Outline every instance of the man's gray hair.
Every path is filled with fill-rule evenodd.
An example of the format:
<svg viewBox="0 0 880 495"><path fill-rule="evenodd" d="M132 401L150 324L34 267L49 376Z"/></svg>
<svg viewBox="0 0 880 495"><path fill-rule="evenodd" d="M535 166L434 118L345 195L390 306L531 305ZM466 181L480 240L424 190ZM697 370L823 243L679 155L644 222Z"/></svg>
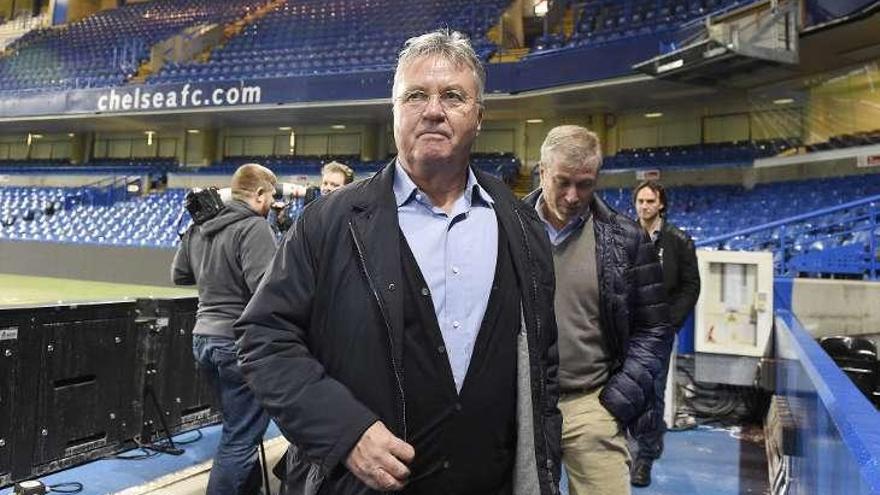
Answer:
<svg viewBox="0 0 880 495"><path fill-rule="evenodd" d="M596 134L584 127L573 125L561 125L550 130L541 147L541 163L543 168L550 163L551 156L560 160L565 166L579 168L583 166L601 168L602 160L602 153L600 143Z"/></svg>
<svg viewBox="0 0 880 495"><path fill-rule="evenodd" d="M476 101L481 104L484 91L486 77L485 70L466 36L459 32L446 29L441 29L407 39L399 55L394 80L392 94L395 99L398 95L399 84L403 69L420 58L432 56L438 56L451 62L458 67L467 67L472 70L477 87Z"/></svg>

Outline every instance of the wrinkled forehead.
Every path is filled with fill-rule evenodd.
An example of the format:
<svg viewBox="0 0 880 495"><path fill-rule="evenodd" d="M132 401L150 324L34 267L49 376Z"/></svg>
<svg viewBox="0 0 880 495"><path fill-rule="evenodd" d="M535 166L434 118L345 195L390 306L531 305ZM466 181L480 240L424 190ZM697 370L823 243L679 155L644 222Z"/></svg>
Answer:
<svg viewBox="0 0 880 495"><path fill-rule="evenodd" d="M550 173L558 175L574 176L589 175L597 175L601 163L599 157L591 157L586 159L566 157L563 153L549 153L548 160L543 165Z"/></svg>
<svg viewBox="0 0 880 495"><path fill-rule="evenodd" d="M470 83L477 89L479 84L475 69L466 60L460 60L440 54L427 54L400 60L396 70L394 79L393 96L397 96L402 91L414 85L418 86L420 82L431 79L438 81L454 78L462 74L470 76ZM409 70L418 65L418 71Z"/></svg>

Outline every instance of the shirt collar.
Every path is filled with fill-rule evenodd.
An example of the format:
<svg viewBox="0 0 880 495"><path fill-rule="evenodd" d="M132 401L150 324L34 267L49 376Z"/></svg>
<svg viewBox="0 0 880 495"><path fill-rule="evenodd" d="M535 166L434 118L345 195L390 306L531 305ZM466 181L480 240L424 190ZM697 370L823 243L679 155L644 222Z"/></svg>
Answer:
<svg viewBox="0 0 880 495"><path fill-rule="evenodd" d="M398 208L411 201L419 190L417 186L402 166L399 161L395 161L395 172L393 184L393 190L396 202ZM468 177L465 188L464 194L464 198L468 206L481 203L485 206L493 207L495 202L485 189L479 184L475 175L472 169L468 167ZM427 195L423 195L428 205L430 205L430 201L427 197Z"/></svg>
<svg viewBox="0 0 880 495"><path fill-rule="evenodd" d="M575 230L583 225L591 217L591 211L588 207L582 214L570 219L567 224L557 231L555 227L546 218L543 210L545 201L543 197L543 193L539 193L535 206L535 210L539 218L548 228L553 229L554 232L562 232L568 230Z"/></svg>
<svg viewBox="0 0 880 495"><path fill-rule="evenodd" d="M665 221L661 218L658 223L655 230L651 233L651 239L656 242L659 238L661 234Z"/></svg>

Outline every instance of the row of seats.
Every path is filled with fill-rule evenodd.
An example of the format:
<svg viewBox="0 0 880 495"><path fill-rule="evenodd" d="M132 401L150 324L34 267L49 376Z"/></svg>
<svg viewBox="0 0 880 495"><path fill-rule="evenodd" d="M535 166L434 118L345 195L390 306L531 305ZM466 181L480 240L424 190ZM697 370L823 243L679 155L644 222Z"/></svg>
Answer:
<svg viewBox="0 0 880 495"><path fill-rule="evenodd" d="M567 37L560 34L548 34L536 38L533 44L533 53L538 54L548 51L577 47L603 44L647 35L674 31L682 25L721 10L728 9L747 0L637 0L625 2L613 0L590 0L575 4L581 7L575 12L576 20L574 31Z"/></svg>
<svg viewBox="0 0 880 495"><path fill-rule="evenodd" d="M713 143L677 146L622 149L614 155L605 158L603 166L609 169L686 167L701 167L717 165L742 164L751 164L755 159L772 156L787 152L800 146L801 141L797 138Z"/></svg>
<svg viewBox="0 0 880 495"><path fill-rule="evenodd" d="M0 240L21 240L100 245L156 247L174 247L177 240L176 220L181 210L185 191L173 190L141 197L132 197L106 205L93 205L86 201L70 201L75 198L90 193L89 188L68 188L64 189L26 188L4 188L0 189Z"/></svg>
<svg viewBox="0 0 880 495"><path fill-rule="evenodd" d="M24 239L71 240L74 234L80 241L165 246L174 245L173 229L169 223L180 211L183 192L174 191L130 199L107 206L93 206L87 201L64 201L68 197L80 193L77 189L2 187L0 191L0 218L12 225L0 228L1 238ZM829 179L761 184L750 190L735 186L677 187L669 189L670 220L686 231L697 241L848 202L861 197L880 194L880 174ZM861 248L870 240L870 231L860 230L869 220L863 214L853 225L842 229L840 218L828 217L758 234L730 239L720 246L726 249L761 249L771 245L783 235L795 247L795 253L807 253L820 248L828 250L838 246L855 246ZM599 192L612 206L630 217L635 217L629 189L606 189ZM201 170L228 173L238 165L237 159ZM135 238L113 238L101 233L110 228L136 234ZM503 155L473 161L489 168L508 159ZM55 204L57 210L69 207L50 216L41 215L41 210L49 204ZM284 174L284 161L272 162L263 159L279 174ZM27 211L32 211L32 221L22 220ZM837 232L841 235L829 239L828 232ZM316 165L308 165L314 173L319 169ZM377 167L385 162L371 162ZM148 244L155 241L169 244ZM823 246L816 245L820 238Z"/></svg>
<svg viewBox="0 0 880 495"><path fill-rule="evenodd" d="M117 86L125 83L149 57L151 47L158 42L177 34L189 27L206 23L226 23L240 18L267 0L156 0L149 2L133 3L120 8L105 10L61 27L33 30L20 38L9 47L10 55L0 58L0 92Z"/></svg>
<svg viewBox="0 0 880 495"><path fill-rule="evenodd" d="M161 170L170 170L179 167L177 159L165 157L145 158L106 158L94 159L85 164L74 165L67 159L14 160L0 160L0 171L6 173L17 170L42 172L41 168L51 172L60 169L69 170L92 170L101 171L111 167L122 168L130 167L135 168L149 168Z"/></svg>
<svg viewBox="0 0 880 495"><path fill-rule="evenodd" d="M827 141L806 145L806 151L823 151L850 147L876 145L880 143L880 129L860 132L854 133L837 135L832 137Z"/></svg>
<svg viewBox="0 0 880 495"><path fill-rule="evenodd" d="M387 70L393 67L398 53L407 37L441 27L449 27L468 34L479 55L486 61L496 47L484 37L486 32L496 22L510 0L490 0L479 2L464 0L413 2L406 0L377 0L365 3L359 0L288 0L275 6L273 10L247 27L225 45L213 51L208 63L169 64L148 80L153 83L166 83L199 80L215 81L233 79L269 77L292 77L305 75Z"/></svg>
<svg viewBox="0 0 880 495"><path fill-rule="evenodd" d="M686 231L697 241L715 237L767 223L843 204L861 198L880 194L880 173L836 178L760 184L749 190L739 186L686 186L667 189L671 221ZM758 249L779 238L780 229L728 240L721 246L725 249ZM809 231L822 227L832 227L838 223L836 219L830 217L798 225L796 229L789 226L785 236L794 236L793 241L806 251L812 242ZM612 188L603 190L602 195L614 207L634 219L635 214L629 189Z"/></svg>

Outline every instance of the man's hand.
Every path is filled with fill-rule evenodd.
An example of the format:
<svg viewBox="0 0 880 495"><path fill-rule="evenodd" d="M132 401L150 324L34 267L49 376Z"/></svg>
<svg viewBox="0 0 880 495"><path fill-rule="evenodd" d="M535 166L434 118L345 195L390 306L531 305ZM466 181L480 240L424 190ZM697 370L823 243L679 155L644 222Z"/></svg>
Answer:
<svg viewBox="0 0 880 495"><path fill-rule="evenodd" d="M410 474L407 466L415 456L414 447L393 435L381 421L377 421L366 430L348 456L346 466L357 478L372 489L384 491L395 491L403 489Z"/></svg>

